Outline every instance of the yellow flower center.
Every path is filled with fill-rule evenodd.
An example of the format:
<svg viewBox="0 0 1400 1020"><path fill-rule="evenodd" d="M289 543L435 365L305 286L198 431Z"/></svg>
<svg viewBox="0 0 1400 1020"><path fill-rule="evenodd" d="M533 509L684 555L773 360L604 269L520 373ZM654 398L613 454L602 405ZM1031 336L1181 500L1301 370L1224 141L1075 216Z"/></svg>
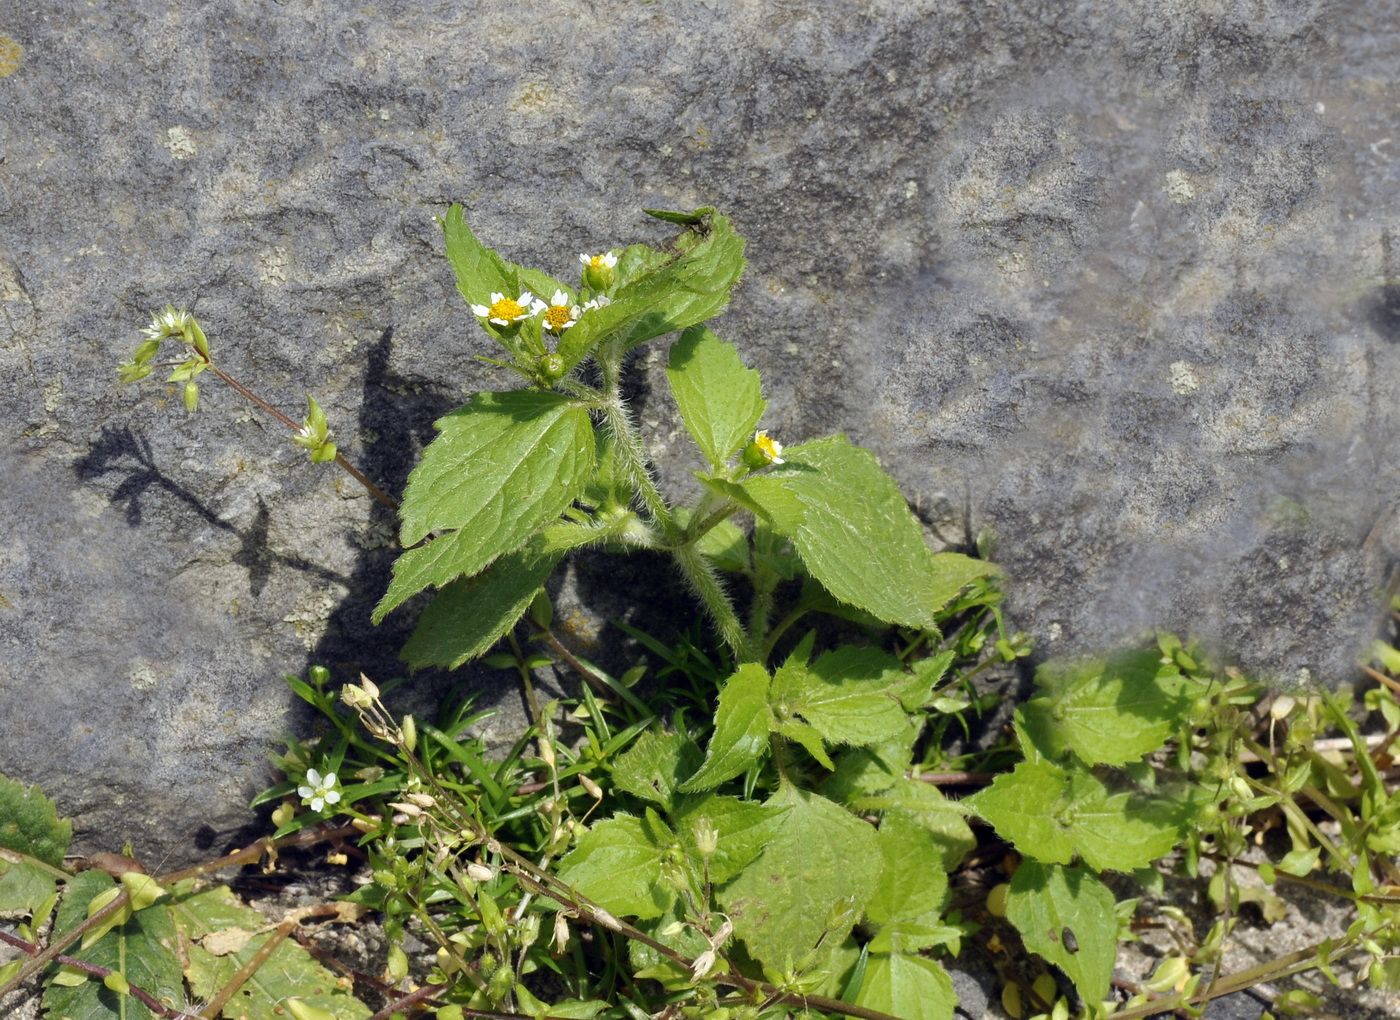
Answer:
<svg viewBox="0 0 1400 1020"><path fill-rule="evenodd" d="M607 268L604 260L606 253L591 256L589 264L591 268L600 269Z"/></svg>
<svg viewBox="0 0 1400 1020"><path fill-rule="evenodd" d="M509 298L504 298L493 303L489 308L489 318L512 321L525 315L525 310L516 300Z"/></svg>
<svg viewBox="0 0 1400 1020"><path fill-rule="evenodd" d="M772 461L776 459L780 453L775 441L771 437L761 434L754 438L754 444L761 452L767 460Z"/></svg>
<svg viewBox="0 0 1400 1020"><path fill-rule="evenodd" d="M549 307L544 314L544 320L546 328L554 332L562 331L571 321L570 309L565 306L554 305Z"/></svg>

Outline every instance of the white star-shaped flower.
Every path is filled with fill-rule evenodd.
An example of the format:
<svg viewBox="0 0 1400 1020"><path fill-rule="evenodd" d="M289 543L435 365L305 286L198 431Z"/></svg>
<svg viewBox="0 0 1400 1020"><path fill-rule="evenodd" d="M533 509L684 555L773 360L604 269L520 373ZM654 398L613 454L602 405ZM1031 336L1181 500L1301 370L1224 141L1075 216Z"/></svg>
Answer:
<svg viewBox="0 0 1400 1020"><path fill-rule="evenodd" d="M299 787L297 792L313 811L321 812L327 804L333 805L340 801L341 795L335 773L328 773L324 777L314 768L308 770L305 777L306 784Z"/></svg>

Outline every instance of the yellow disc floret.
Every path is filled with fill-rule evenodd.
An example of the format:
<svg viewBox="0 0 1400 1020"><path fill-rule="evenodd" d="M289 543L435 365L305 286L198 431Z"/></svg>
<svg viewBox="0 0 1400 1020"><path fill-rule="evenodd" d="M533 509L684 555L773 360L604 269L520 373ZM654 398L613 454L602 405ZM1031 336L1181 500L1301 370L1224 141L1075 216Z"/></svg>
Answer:
<svg viewBox="0 0 1400 1020"><path fill-rule="evenodd" d="M526 309L514 299L503 297L489 305L489 318L500 320L513 321L526 315Z"/></svg>
<svg viewBox="0 0 1400 1020"><path fill-rule="evenodd" d="M753 441L768 463L782 463L782 446L764 431L759 431Z"/></svg>

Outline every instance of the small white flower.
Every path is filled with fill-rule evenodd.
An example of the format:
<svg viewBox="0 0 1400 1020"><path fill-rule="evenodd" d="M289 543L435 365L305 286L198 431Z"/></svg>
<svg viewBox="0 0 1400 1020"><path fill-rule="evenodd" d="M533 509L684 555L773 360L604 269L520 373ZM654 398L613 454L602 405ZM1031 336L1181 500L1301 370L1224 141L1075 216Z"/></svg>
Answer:
<svg viewBox="0 0 1400 1020"><path fill-rule="evenodd" d="M537 302L543 313L543 328L549 332L556 335L573 326L583 312L578 305L571 303L567 294L562 290L556 290L547 305L542 302Z"/></svg>
<svg viewBox="0 0 1400 1020"><path fill-rule="evenodd" d="M511 299L498 292L493 292L490 297L490 305L471 305L473 313L499 326L509 327L542 310L544 306L528 292L524 292L516 299Z"/></svg>
<svg viewBox="0 0 1400 1020"><path fill-rule="evenodd" d="M587 311L608 306L611 302L611 299L605 295L600 295L585 303L582 307L582 311Z"/></svg>
<svg viewBox="0 0 1400 1020"><path fill-rule="evenodd" d="M183 337L187 326L193 321L191 314L182 309L177 310L173 305L168 305L162 310L154 314L151 322L141 333L148 338L157 341L172 337Z"/></svg>
<svg viewBox="0 0 1400 1020"><path fill-rule="evenodd" d="M341 800L341 794L338 788L336 773L329 773L323 777L315 768L308 770L305 777L306 784L299 787L297 792L303 801L307 802L312 810L318 812L322 811L327 804L333 805Z"/></svg>
<svg viewBox="0 0 1400 1020"><path fill-rule="evenodd" d="M585 267L614 269L618 261L618 256L610 251L596 255L588 255L581 252L578 256L580 263Z"/></svg>

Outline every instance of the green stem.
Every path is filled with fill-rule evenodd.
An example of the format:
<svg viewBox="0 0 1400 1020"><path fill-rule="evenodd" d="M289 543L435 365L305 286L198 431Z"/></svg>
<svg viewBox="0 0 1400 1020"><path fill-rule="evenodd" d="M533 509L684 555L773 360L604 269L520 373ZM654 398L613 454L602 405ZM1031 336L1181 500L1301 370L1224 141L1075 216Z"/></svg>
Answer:
<svg viewBox="0 0 1400 1020"><path fill-rule="evenodd" d="M748 648L759 657L763 656L766 649L765 638L772 611L777 578L765 571L759 570L754 579L754 591L749 613L748 640ZM765 658L759 658L755 661L765 662Z"/></svg>
<svg viewBox="0 0 1400 1020"><path fill-rule="evenodd" d="M685 530L686 541L697 541L718 525L741 509L738 504L730 500L718 509L701 519L700 514L706 510L706 504L702 502L690 526Z"/></svg>
<svg viewBox="0 0 1400 1020"><path fill-rule="evenodd" d="M786 614L779 621L768 634L763 646L760 661L766 662L772 654L774 648L783 634L809 611L810 607L803 602L799 602Z"/></svg>
<svg viewBox="0 0 1400 1020"><path fill-rule="evenodd" d="M1111 1014L1111 1020L1134 1020L1141 1017L1153 1016L1182 1007L1201 1004L1264 982L1273 981L1314 968L1319 955L1325 951L1328 964L1356 945L1353 939L1344 939L1328 948L1328 942L1322 942L1287 955L1226 976L1206 992L1189 995L1182 993L1156 999L1126 1011Z"/></svg>

